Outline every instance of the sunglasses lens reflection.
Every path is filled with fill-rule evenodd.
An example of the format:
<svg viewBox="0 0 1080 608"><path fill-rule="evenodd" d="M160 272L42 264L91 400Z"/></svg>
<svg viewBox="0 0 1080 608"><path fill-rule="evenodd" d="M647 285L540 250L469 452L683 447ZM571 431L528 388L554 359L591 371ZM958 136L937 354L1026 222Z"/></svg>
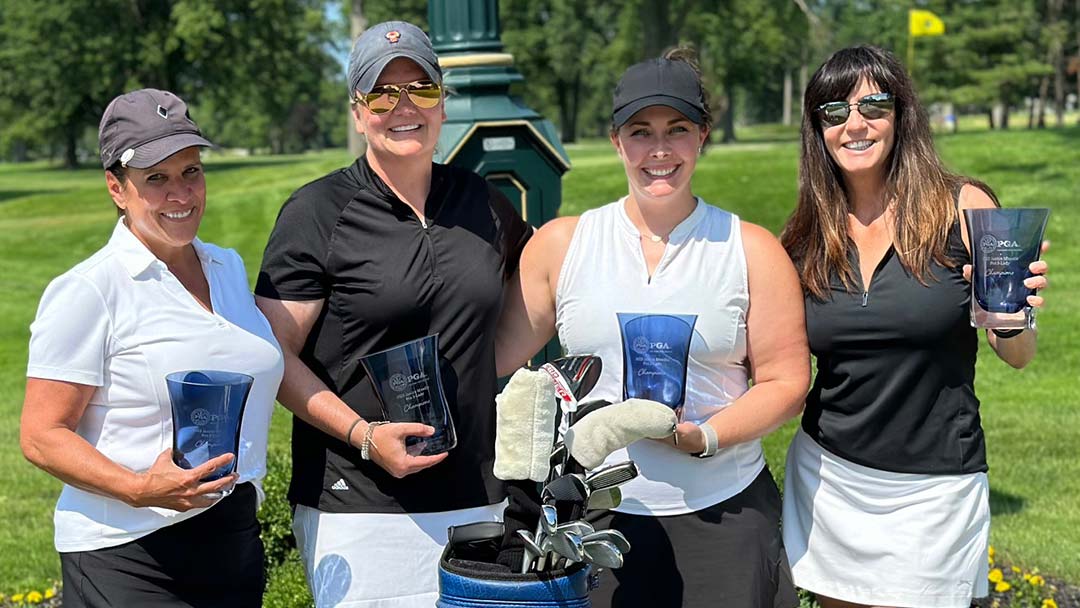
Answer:
<svg viewBox="0 0 1080 608"><path fill-rule="evenodd" d="M399 102L402 91L406 93L413 104L422 109L430 109L436 107L441 102L441 87L433 83L411 83L404 85L388 85L378 88L363 96L363 102L373 114L382 114L393 110Z"/></svg>
<svg viewBox="0 0 1080 608"><path fill-rule="evenodd" d="M895 106L893 98L889 93L871 95L861 99L855 104L850 104L842 101L830 102L823 104L819 107L819 115L823 122L831 126L841 125L847 121L851 111L851 106L855 105L862 116L867 119L877 119L886 117L893 111Z"/></svg>

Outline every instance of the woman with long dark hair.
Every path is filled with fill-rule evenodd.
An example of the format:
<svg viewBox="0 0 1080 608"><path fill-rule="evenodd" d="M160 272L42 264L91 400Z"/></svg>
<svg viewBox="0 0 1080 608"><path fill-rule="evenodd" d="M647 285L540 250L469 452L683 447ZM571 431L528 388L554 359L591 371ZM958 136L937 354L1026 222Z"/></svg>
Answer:
<svg viewBox="0 0 1080 608"><path fill-rule="evenodd" d="M783 232L782 241L793 260L803 284L808 335L818 370L798 432L789 450L785 483L784 538L797 585L815 592L822 606L968 606L972 598L985 595L989 516L985 445L973 386L978 337L969 320L970 245L960 210L997 207L996 197L985 185L945 169L934 148L928 120L902 64L889 52L865 45L836 52L816 71L805 92L798 205ZM1036 355L1036 331L987 331L989 343L1000 359L1021 368ZM1045 288L1046 262L1032 263L1028 288ZM1044 302L1040 295L1027 299L1036 308Z"/></svg>

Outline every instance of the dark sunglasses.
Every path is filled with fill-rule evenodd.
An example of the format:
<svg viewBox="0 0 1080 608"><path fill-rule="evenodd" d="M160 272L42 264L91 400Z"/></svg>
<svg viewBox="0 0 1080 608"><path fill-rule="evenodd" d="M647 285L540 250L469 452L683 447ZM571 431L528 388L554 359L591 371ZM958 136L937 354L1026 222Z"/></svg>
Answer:
<svg viewBox="0 0 1080 608"><path fill-rule="evenodd" d="M369 93L357 95L355 102L364 104L374 114L382 114L392 111L399 101L403 91L414 105L422 109L430 109L435 107L440 103L442 94L441 86L430 81L423 80L399 85L389 84L377 86Z"/></svg>
<svg viewBox="0 0 1080 608"><path fill-rule="evenodd" d="M841 125L847 121L852 107L856 107L861 115L867 119L877 119L886 117L894 111L895 103L892 93L881 92L865 96L853 104L843 101L835 101L822 104L815 109L822 121L831 126Z"/></svg>

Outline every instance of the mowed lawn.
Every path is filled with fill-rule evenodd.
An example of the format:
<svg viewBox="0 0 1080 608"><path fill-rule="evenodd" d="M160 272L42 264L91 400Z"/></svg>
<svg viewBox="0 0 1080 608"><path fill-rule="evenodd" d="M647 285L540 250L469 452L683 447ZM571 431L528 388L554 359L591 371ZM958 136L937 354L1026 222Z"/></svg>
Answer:
<svg viewBox="0 0 1080 608"><path fill-rule="evenodd" d="M984 344L976 379L988 440L993 513L992 542L1003 559L1078 583L1080 578L1080 414L1077 378L1080 367L1080 245L1069 230L1080 223L1080 128L1063 131L963 133L939 138L939 146L951 168L991 183L1006 206L1045 206L1053 209L1048 232L1052 289L1046 293L1049 303L1040 317L1040 356L1027 369L1016 372L997 360ZM50 279L93 252L107 240L116 216L105 192L100 169L67 171L36 165L0 165L0 311L0 512L4 524L0 539L0 594L39 585L59 577L59 562L52 548L52 512L60 484L22 459L18 446L18 423L23 394L28 332L40 294ZM294 188L350 161L342 150L301 156L262 158L208 158L209 207L200 232L202 239L238 249L254 279L265 240L281 203ZM744 130L742 134L758 140L711 148L699 164L694 187L699 196L777 232L793 206L797 187L797 146L789 129ZM606 141L568 146L574 168L564 177L563 214L573 214L612 201L626 191L622 167ZM795 427L793 422L765 440L774 476L782 477L784 452ZM274 424L271 450L287 449L289 414L279 407Z"/></svg>

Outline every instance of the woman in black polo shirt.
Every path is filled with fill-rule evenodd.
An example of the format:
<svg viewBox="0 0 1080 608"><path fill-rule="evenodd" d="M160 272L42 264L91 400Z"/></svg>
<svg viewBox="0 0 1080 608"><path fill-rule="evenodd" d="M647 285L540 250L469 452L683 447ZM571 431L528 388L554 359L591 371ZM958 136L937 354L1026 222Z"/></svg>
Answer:
<svg viewBox="0 0 1080 608"><path fill-rule="evenodd" d="M903 67L891 53L874 47L855 47L836 52L813 76L805 93L799 202L781 237L803 281L808 338L819 369L798 432L788 454L784 502L784 541L797 585L813 591L824 607L869 605L967 608L972 598L987 594L988 494L984 440L973 386L978 335L969 322L969 240L958 210L998 206L987 187L946 171L934 150L928 121ZM994 332L987 337L999 359L1021 368L1035 355L1036 331ZM1046 287L1046 262L1035 262L1028 288ZM1041 307L1043 297L1031 296L1028 303Z"/></svg>
<svg viewBox="0 0 1080 608"><path fill-rule="evenodd" d="M410 23L386 22L368 29L356 42L350 57L349 76L356 129L367 137L368 152L355 163L300 188L284 205L268 243L256 289L258 304L269 319L286 353L286 373L278 399L295 414L293 432L293 472L289 495L296 508L293 523L317 606L343 604L386 607L431 607L437 596L437 562L449 525L500 518L504 487L493 475L496 376L493 339L505 284L531 231L507 200L482 178L468 171L432 163L444 116L439 63L425 34ZM417 424L381 424L380 406L359 357L438 332L443 383L458 436L458 446L448 453L414 457L405 452L405 437L431 435L433 428Z"/></svg>

